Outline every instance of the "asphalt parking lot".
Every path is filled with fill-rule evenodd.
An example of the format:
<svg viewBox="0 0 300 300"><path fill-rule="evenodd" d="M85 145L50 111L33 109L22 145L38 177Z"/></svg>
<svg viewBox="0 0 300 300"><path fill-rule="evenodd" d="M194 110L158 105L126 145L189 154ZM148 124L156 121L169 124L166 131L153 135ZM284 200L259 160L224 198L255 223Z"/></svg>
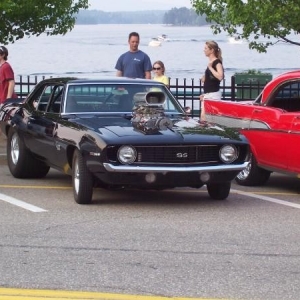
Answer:
<svg viewBox="0 0 300 300"><path fill-rule="evenodd" d="M95 190L93 204L85 206L77 205L73 200L70 177L52 169L42 180L15 179L11 176L6 164L6 139L3 133L0 137L0 234L1 242L0 281L2 285L0 296L11 294L24 296L16 299L28 299L33 294L48 298L79 299L79 292L73 292L74 298L63 293L70 290L102 293L98 298L93 294L93 299L145 299L141 296L151 295L149 300L156 300L155 296L175 297L192 297L225 299L266 300L299 299L300 289L299 275L300 255L299 230L300 194L299 179L277 174L272 175L267 185L262 187L242 187L233 182L231 196L225 201L211 201L205 189L178 189L161 192L153 191L107 191L100 189ZM139 295L127 298L124 295ZM18 289L40 289L31 291ZM58 290L59 295L53 293Z"/></svg>
<svg viewBox="0 0 300 300"><path fill-rule="evenodd" d="M0 163L3 163L1 162L6 161L6 138L4 134L2 133L0 133Z"/></svg>
<svg viewBox="0 0 300 300"><path fill-rule="evenodd" d="M0 133L0 147L1 151L2 149L5 145L6 141L6 139L5 135L1 132Z"/></svg>

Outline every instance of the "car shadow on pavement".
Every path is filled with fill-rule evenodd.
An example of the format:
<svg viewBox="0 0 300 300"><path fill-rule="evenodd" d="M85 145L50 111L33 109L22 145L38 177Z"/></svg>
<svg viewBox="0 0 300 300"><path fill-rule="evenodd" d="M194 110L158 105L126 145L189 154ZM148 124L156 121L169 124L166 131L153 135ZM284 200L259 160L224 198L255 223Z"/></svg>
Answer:
<svg viewBox="0 0 300 300"><path fill-rule="evenodd" d="M277 173L272 173L269 180L268 181L265 186L266 188L270 188L276 190L280 189L283 192L296 193L300 194L300 180L299 178Z"/></svg>
<svg viewBox="0 0 300 300"><path fill-rule="evenodd" d="M218 206L218 207L231 205L230 200L230 194L227 200L215 200L210 198L205 186L199 189L191 189L187 188L163 190L162 191L148 190L126 189L110 191L99 188L95 188L94 192L92 204L109 205L140 205L145 206L149 205L152 207L172 206L179 207L192 205L192 206L201 204L201 206L212 207Z"/></svg>

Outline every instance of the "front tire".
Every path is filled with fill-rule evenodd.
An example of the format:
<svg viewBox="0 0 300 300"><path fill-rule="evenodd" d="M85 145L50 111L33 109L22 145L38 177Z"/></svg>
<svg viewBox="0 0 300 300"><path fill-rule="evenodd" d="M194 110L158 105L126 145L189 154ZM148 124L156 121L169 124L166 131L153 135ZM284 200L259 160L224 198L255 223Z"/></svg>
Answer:
<svg viewBox="0 0 300 300"><path fill-rule="evenodd" d="M45 164L41 161L34 158L27 148L15 129L11 127L8 134L7 143L7 156L8 166L11 173L15 178L41 178L46 176L49 171L50 167Z"/></svg>
<svg viewBox="0 0 300 300"><path fill-rule="evenodd" d="M93 177L90 171L89 171L79 150L75 150L73 157L72 170L72 180L74 199L78 204L89 204L92 202L93 186Z"/></svg>
<svg viewBox="0 0 300 300"><path fill-rule="evenodd" d="M244 186L257 186L264 185L268 180L270 176L271 172L258 167L257 162L253 154L251 154L251 157L248 166L243 170L239 173L235 179L238 184Z"/></svg>
<svg viewBox="0 0 300 300"><path fill-rule="evenodd" d="M219 183L208 183L207 186L207 190L210 197L215 200L225 200L229 195L231 187L231 182L223 182Z"/></svg>

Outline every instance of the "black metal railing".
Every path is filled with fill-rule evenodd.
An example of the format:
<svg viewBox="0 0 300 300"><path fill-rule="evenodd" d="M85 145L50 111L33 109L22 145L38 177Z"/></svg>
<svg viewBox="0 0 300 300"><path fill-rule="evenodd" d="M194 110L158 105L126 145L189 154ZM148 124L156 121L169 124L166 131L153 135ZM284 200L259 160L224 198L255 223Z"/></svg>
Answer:
<svg viewBox="0 0 300 300"><path fill-rule="evenodd" d="M190 79L186 79L170 78L170 90L175 97L180 101L183 106L187 106L191 107L192 115L199 115L199 97L203 92L203 85L200 80ZM228 80L224 79L221 84L222 100L233 101L241 101L246 100L255 99L262 90L267 82L265 84L249 82L244 82L236 84L234 75ZM47 78L46 76L37 76L27 75L25 76L17 76L16 81L16 86L15 88L19 98L25 98L32 88L40 81Z"/></svg>

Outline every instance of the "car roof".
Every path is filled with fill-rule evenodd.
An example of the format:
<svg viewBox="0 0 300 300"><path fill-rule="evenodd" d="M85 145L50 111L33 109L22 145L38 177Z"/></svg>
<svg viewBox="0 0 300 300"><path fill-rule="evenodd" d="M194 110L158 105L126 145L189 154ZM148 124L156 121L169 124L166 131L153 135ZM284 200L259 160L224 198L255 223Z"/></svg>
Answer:
<svg viewBox="0 0 300 300"><path fill-rule="evenodd" d="M117 83L124 84L152 84L163 85L162 83L149 79L141 79L137 78L137 79L132 78L120 77L108 77L90 78L86 78L66 77L59 77L55 78L49 78L42 81L45 82L57 82L73 84L87 84L85 83L97 84L101 83L102 84L110 83L119 84Z"/></svg>
<svg viewBox="0 0 300 300"><path fill-rule="evenodd" d="M94 83L112 83L110 82L117 83L144 83L151 83L155 82L155 81L148 79L137 79L122 77L102 77L104 78L94 79L77 79L72 81L72 82L81 83L89 82Z"/></svg>
<svg viewBox="0 0 300 300"><path fill-rule="evenodd" d="M269 82L266 84L263 90L263 96L264 100L268 95L270 95L274 89L282 83L288 81L295 80L299 80L300 78L300 70L294 70L296 71L292 71L281 74L274 78Z"/></svg>

